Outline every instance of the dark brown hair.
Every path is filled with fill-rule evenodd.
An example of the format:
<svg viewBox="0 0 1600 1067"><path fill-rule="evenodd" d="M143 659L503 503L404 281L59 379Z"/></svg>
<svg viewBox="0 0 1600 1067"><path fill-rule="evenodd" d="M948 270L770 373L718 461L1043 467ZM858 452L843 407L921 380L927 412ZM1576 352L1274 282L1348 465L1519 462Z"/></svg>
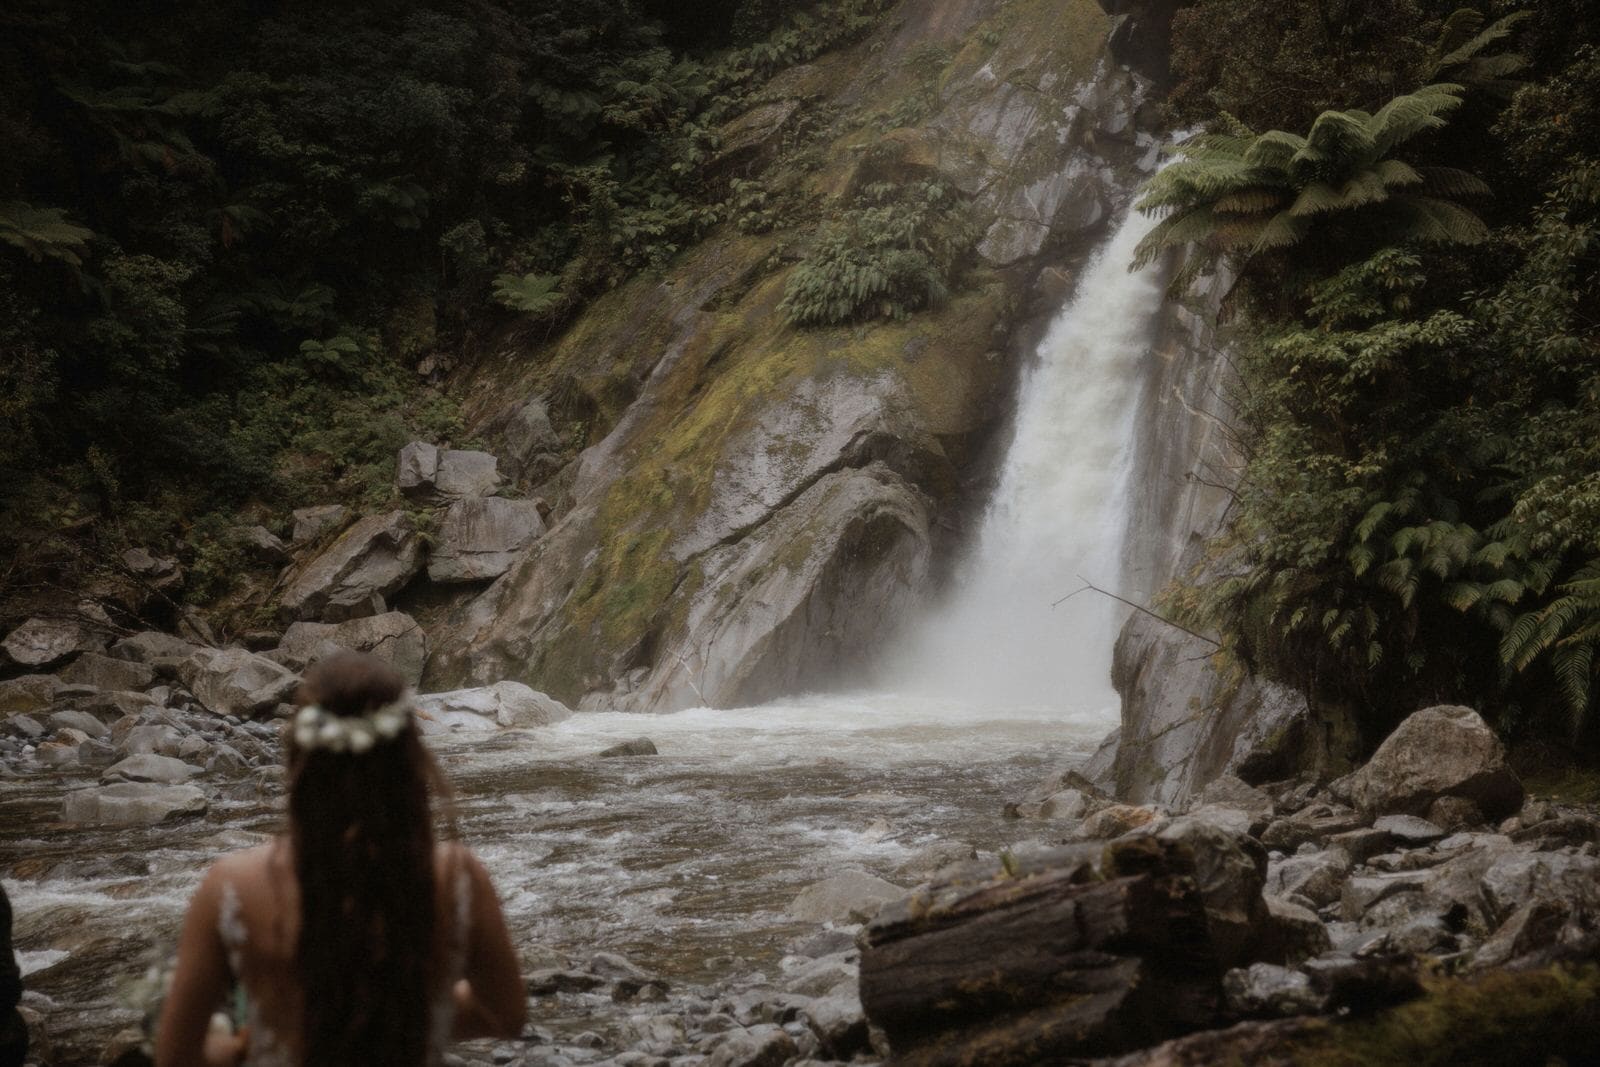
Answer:
<svg viewBox="0 0 1600 1067"><path fill-rule="evenodd" d="M432 798L442 788L438 769L420 741L413 721L398 736L358 755L297 747L290 739L289 777L290 836L301 901L298 964L304 1001L302 1032L304 1067L343 1067L348 1064L423 1065L427 1059L431 965L435 943L436 903ZM405 681L388 664L370 655L340 651L308 669L296 698L299 706L314 704L336 717L354 717L401 698Z"/></svg>

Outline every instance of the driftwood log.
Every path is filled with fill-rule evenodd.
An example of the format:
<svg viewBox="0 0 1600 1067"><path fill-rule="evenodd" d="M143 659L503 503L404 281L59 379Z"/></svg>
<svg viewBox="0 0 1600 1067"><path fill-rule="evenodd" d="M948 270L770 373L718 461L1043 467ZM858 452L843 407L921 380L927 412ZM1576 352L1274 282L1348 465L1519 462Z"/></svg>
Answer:
<svg viewBox="0 0 1600 1067"><path fill-rule="evenodd" d="M1129 1051L1202 1026L1216 1014L1221 972L1209 936L1203 906L1192 877L1172 868L1164 849L1151 840L1101 862L1081 849L1060 857L1058 866L1003 874L979 883L949 883L932 887L887 907L864 932L860 995L868 1018L887 1036L895 1063L907 1067L1001 1067L1055 1063L1074 1057Z"/></svg>

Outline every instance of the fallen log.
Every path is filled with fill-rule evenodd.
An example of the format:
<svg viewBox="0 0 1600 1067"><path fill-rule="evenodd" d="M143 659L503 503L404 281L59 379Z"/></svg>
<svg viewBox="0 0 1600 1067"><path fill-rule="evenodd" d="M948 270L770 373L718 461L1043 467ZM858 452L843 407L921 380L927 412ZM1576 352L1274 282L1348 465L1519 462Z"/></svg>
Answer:
<svg viewBox="0 0 1600 1067"><path fill-rule="evenodd" d="M910 1067L1017 1067L1136 1049L1207 1024L1218 1008L1220 970L1193 877L1175 870L1154 840L1129 846L1139 854L1106 858L1105 878L1083 849L1062 857L1060 867L997 876L981 883L938 885L888 907L864 930L860 980L862 1002L869 1019L886 1034L896 1063Z"/></svg>

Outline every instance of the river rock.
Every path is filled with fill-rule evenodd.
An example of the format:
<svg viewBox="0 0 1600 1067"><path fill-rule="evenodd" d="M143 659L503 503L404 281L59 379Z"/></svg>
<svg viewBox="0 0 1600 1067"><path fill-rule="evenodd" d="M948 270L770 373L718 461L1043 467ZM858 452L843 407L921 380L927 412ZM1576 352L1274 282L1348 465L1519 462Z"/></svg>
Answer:
<svg viewBox="0 0 1600 1067"><path fill-rule="evenodd" d="M203 646L173 635L157 631L145 631L120 640L110 647L108 653L110 657L150 666L162 677L176 677L177 665L192 655Z"/></svg>
<svg viewBox="0 0 1600 1067"><path fill-rule="evenodd" d="M1268 867L1267 851L1246 832L1193 814L1166 822L1153 833L1164 845L1178 848L1185 856L1204 905L1207 923L1219 961L1225 966L1236 966L1253 958L1256 942L1268 918L1262 894Z"/></svg>
<svg viewBox="0 0 1600 1067"><path fill-rule="evenodd" d="M824 922L867 921L886 903L904 897L906 890L862 871L847 870L809 886L791 902L786 911L791 918L802 921Z"/></svg>
<svg viewBox="0 0 1600 1067"><path fill-rule="evenodd" d="M1266 886L1268 892L1283 897L1297 895L1319 907L1330 904L1339 899L1343 881L1350 871L1351 861L1345 853L1330 849L1306 855L1298 855L1269 863Z"/></svg>
<svg viewBox="0 0 1600 1067"><path fill-rule="evenodd" d="M102 782L149 782L165 784L175 784L184 782L194 775L201 773L201 769L175 758L152 754L130 755L107 769L102 776Z"/></svg>
<svg viewBox="0 0 1600 1067"><path fill-rule="evenodd" d="M800 1009L800 1017L816 1036L823 1052L834 1060L849 1060L858 1052L866 1051L868 1047L868 1024L858 996L848 992L822 996Z"/></svg>
<svg viewBox="0 0 1600 1067"><path fill-rule="evenodd" d="M497 458L488 453L456 450L442 450L427 442L415 441L402 448L398 456L396 486L406 496L425 500L437 497L473 497L484 496L494 491L500 483Z"/></svg>
<svg viewBox="0 0 1600 1067"><path fill-rule="evenodd" d="M16 736L26 739L36 739L44 735L47 728L36 719L29 715L22 713L17 713L3 718L3 724L5 728Z"/></svg>
<svg viewBox="0 0 1600 1067"><path fill-rule="evenodd" d="M34 617L27 620L8 634L0 646L11 663L25 668L40 669L50 667L82 652L103 650L107 643L105 635L78 619Z"/></svg>
<svg viewBox="0 0 1600 1067"><path fill-rule="evenodd" d="M437 733L449 730L490 730L496 727L526 728L550 725L570 717L571 711L558 701L519 682L503 681L490 686L416 696L416 708L427 717L419 723L424 733Z"/></svg>
<svg viewBox="0 0 1600 1067"><path fill-rule="evenodd" d="M1095 812L1084 820L1074 835L1083 840L1112 838L1161 821L1163 817L1153 808L1137 805L1114 805Z"/></svg>
<svg viewBox="0 0 1600 1067"><path fill-rule="evenodd" d="M1440 705L1417 712L1403 721L1379 747L1367 764L1354 773L1350 791L1358 808L1371 815L1394 814L1427 815L1433 802L1448 795L1469 800L1487 817L1496 821L1518 811L1525 795L1521 784L1506 762L1504 749L1498 737L1474 710L1465 707Z"/></svg>
<svg viewBox="0 0 1600 1067"><path fill-rule="evenodd" d="M1422 818L1408 815L1390 815L1380 817L1374 821L1372 829L1386 833L1405 847L1419 847L1444 838L1447 834L1442 828Z"/></svg>
<svg viewBox="0 0 1600 1067"><path fill-rule="evenodd" d="M178 668L179 677L201 705L215 714L249 718L272 710L290 699L298 683L298 675L264 656L239 649L201 649L183 661Z"/></svg>
<svg viewBox="0 0 1600 1067"><path fill-rule="evenodd" d="M64 820L71 823L113 825L132 825L155 824L181 815L203 813L208 807L206 796L199 788L192 785L169 785L135 782L126 782L77 791L66 795L64 802Z"/></svg>
<svg viewBox="0 0 1600 1067"><path fill-rule="evenodd" d="M120 750L126 755L153 755L176 756L185 736L172 725L153 723L133 726L119 742ZM116 740L116 732L114 727L112 739Z"/></svg>
<svg viewBox="0 0 1600 1067"><path fill-rule="evenodd" d="M656 745L648 738L642 737L627 741L608 747L597 754L598 758L614 758L623 757L654 756L659 754Z"/></svg>
<svg viewBox="0 0 1600 1067"><path fill-rule="evenodd" d="M779 1026L770 1024L760 1024L743 1031L730 1032L718 1042L705 1062L704 1067L782 1067L799 1054L794 1039Z"/></svg>
<svg viewBox="0 0 1600 1067"><path fill-rule="evenodd" d="M0 719L19 714L29 714L49 709L64 684L53 675L29 674L0 682Z"/></svg>
<svg viewBox="0 0 1600 1067"><path fill-rule="evenodd" d="M342 525L348 517L349 509L343 505L334 504L308 507L294 510L291 515L293 521L292 540L297 545L313 540L325 531Z"/></svg>
<svg viewBox="0 0 1600 1067"><path fill-rule="evenodd" d="M500 497L478 497L454 501L448 509L436 537L428 565L428 577L433 582L446 583L482 581L496 578L505 573L520 553L546 532L537 501L508 499Z"/></svg>
<svg viewBox="0 0 1600 1067"><path fill-rule="evenodd" d="M1268 963L1255 963L1246 968L1231 970L1224 976L1223 985L1229 1010L1246 1017L1281 1017L1314 1013L1323 1009L1327 998L1314 989L1310 977L1300 971Z"/></svg>
<svg viewBox="0 0 1600 1067"><path fill-rule="evenodd" d="M289 558L287 546L278 537L261 524L236 528L233 532L234 540L258 561L272 565L277 565L287 562Z"/></svg>
<svg viewBox="0 0 1600 1067"><path fill-rule="evenodd" d="M1267 931L1257 944L1259 954L1268 961L1289 964L1325 953L1332 947L1330 933L1325 923L1310 909L1268 893L1264 898L1267 916Z"/></svg>
<svg viewBox="0 0 1600 1067"><path fill-rule="evenodd" d="M70 709L50 714L46 723L53 730L78 730L88 737L101 738L109 735L110 729L99 719L86 711Z"/></svg>
<svg viewBox="0 0 1600 1067"><path fill-rule="evenodd" d="M62 681L71 684L91 685L99 689L130 691L144 691L156 683L156 671L146 664L86 651L58 674Z"/></svg>
<svg viewBox="0 0 1600 1067"><path fill-rule="evenodd" d="M291 578L281 597L280 615L285 623L300 620L340 621L384 612L384 601L402 588L422 569L422 545L408 513L398 510L361 519L338 537L327 549L299 569Z"/></svg>
<svg viewBox="0 0 1600 1067"><path fill-rule="evenodd" d="M274 651L263 655L295 671L302 671L312 663L342 649L351 649L371 654L390 664L413 686L420 682L427 654L426 634L411 616L398 612L385 613L337 623L295 622L287 628Z"/></svg>

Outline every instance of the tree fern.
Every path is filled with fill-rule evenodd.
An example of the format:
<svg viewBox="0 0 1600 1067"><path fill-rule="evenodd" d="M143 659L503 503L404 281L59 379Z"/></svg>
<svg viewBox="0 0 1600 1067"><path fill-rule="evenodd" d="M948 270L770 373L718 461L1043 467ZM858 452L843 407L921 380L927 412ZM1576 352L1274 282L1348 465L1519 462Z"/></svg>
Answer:
<svg viewBox="0 0 1600 1067"><path fill-rule="evenodd" d="M70 221L64 211L56 208L38 207L17 201L0 203L0 240L20 249L37 262L49 259L65 263L74 268L79 267L94 235L89 229Z"/></svg>
<svg viewBox="0 0 1600 1067"><path fill-rule="evenodd" d="M559 275L533 273L522 275L503 273L495 278L493 295L497 302L510 309L534 316L547 315L559 307L564 297L559 290Z"/></svg>

